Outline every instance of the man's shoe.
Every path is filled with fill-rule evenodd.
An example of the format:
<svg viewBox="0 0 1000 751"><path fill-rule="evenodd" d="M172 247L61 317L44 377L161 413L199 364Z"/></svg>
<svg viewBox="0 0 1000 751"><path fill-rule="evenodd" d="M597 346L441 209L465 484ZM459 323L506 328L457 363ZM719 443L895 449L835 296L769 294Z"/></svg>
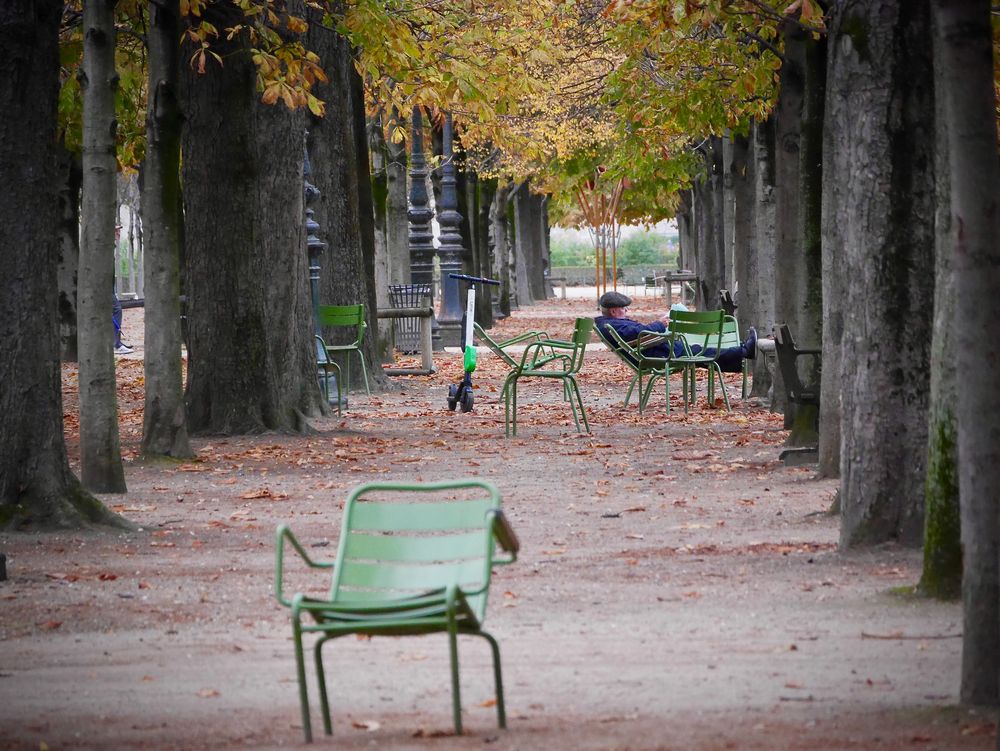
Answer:
<svg viewBox="0 0 1000 751"><path fill-rule="evenodd" d="M131 354L134 350L126 344L121 344L115 347L114 352L116 355L120 355Z"/></svg>
<svg viewBox="0 0 1000 751"><path fill-rule="evenodd" d="M757 333L754 327L750 326L748 330L748 337L744 344L745 357L749 359L754 359L756 354Z"/></svg>

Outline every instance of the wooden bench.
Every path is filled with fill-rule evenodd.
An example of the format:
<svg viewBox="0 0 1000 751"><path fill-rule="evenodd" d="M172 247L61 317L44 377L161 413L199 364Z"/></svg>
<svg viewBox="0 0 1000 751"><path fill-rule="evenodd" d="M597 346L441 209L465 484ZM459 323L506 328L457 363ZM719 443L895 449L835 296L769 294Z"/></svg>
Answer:
<svg viewBox="0 0 1000 751"><path fill-rule="evenodd" d="M776 328L774 340L776 357L779 372L783 381L788 403L794 405L797 411L796 419L801 419L809 422L813 432L818 434L818 419L820 399L820 387L818 383L807 385L801 379L798 361L800 357L814 357L816 366L819 367L822 350L818 348L797 348L787 323ZM802 446L785 449L779 457L788 465L814 462L818 460L818 446Z"/></svg>

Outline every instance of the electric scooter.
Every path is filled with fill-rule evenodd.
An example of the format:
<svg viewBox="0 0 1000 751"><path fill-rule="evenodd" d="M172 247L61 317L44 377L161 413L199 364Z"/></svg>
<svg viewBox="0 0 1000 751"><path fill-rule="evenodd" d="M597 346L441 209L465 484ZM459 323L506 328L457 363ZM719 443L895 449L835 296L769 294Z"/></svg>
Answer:
<svg viewBox="0 0 1000 751"><path fill-rule="evenodd" d="M463 338L462 342L464 375L461 383L450 385L447 402L448 409L454 411L459 405L462 412L472 411L474 402L471 373L475 371L477 360L477 351L473 341L473 329L476 292L474 284L487 284L499 286L501 282L491 279L461 274L449 273L450 278L465 281L470 284L468 294L466 310L462 319L462 326Z"/></svg>

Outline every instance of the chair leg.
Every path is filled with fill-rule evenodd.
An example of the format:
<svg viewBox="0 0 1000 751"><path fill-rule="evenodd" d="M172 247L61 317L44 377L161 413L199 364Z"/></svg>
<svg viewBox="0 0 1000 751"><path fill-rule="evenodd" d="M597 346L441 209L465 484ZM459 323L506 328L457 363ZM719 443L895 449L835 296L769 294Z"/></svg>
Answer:
<svg viewBox="0 0 1000 751"><path fill-rule="evenodd" d="M571 411L574 418L575 426L579 433L579 421L576 408L576 405L573 400L571 394L569 401L571 407ZM561 378L564 394L570 390L569 384L567 382L572 376Z"/></svg>
<svg viewBox="0 0 1000 751"><path fill-rule="evenodd" d="M627 407L638 377L638 373L636 376L633 376L626 393L623 406Z"/></svg>
<svg viewBox="0 0 1000 751"><path fill-rule="evenodd" d="M507 728L500 655L498 643L491 635L485 632L479 632L479 635L486 639L490 645L492 651L495 685L495 690L498 721L499 728Z"/></svg>
<svg viewBox="0 0 1000 751"><path fill-rule="evenodd" d="M293 638L294 642L299 693L300 705L304 735L307 744L313 741L310 718L302 641L301 625L297 617L293 617Z"/></svg>
<svg viewBox="0 0 1000 751"><path fill-rule="evenodd" d="M350 374L351 370L350 361L350 350L345 351L345 391L348 395L348 398L350 398Z"/></svg>
<svg viewBox="0 0 1000 751"><path fill-rule="evenodd" d="M642 375L643 371L640 369L637 375L638 381L639 393L638 391L639 407L639 412L641 416L645 405L645 401L644 397L645 393L643 390L642 381Z"/></svg>
<svg viewBox="0 0 1000 751"><path fill-rule="evenodd" d="M451 669L453 716L456 734L461 736L463 732L461 713L461 706L459 672L457 641L457 630L453 619L449 624L448 632Z"/></svg>
<svg viewBox="0 0 1000 751"><path fill-rule="evenodd" d="M367 376L367 369L366 360L363 351L360 349L357 350L362 364L362 371L364 379L365 385L366 393L369 397L371 394L369 384Z"/></svg>
<svg viewBox="0 0 1000 751"><path fill-rule="evenodd" d="M583 419L584 425L588 433L591 432L579 389L575 377L570 376L570 379L580 408L580 412ZM579 425L577 425L578 431L579 429Z"/></svg>
<svg viewBox="0 0 1000 751"><path fill-rule="evenodd" d="M724 402L727 410L727 412L731 411L731 407L723 375L720 366L716 363L712 363L711 368L714 368L718 374L719 386L724 398Z"/></svg>
<svg viewBox="0 0 1000 751"><path fill-rule="evenodd" d="M332 726L328 700L327 686L325 676L325 672L322 659L322 648L325 643L330 637L322 637L317 642L314 649L315 668L316 672L325 735L332 735Z"/></svg>

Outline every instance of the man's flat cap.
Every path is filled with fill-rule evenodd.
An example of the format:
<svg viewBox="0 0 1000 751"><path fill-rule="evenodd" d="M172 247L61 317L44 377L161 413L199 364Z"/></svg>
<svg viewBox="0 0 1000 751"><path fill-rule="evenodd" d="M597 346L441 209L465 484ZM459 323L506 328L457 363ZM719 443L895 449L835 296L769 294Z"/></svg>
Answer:
<svg viewBox="0 0 1000 751"><path fill-rule="evenodd" d="M612 308L627 307L632 304L632 300L627 296L616 291L611 291L606 293L599 298L599 306L603 308Z"/></svg>

